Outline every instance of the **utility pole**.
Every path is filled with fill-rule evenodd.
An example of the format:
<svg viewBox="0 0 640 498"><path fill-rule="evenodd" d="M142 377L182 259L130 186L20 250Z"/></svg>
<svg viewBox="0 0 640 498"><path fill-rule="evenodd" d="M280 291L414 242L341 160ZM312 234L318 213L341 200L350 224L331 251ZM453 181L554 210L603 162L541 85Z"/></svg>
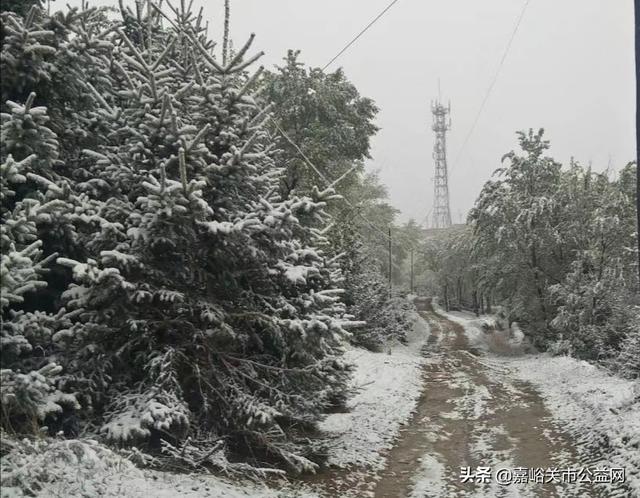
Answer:
<svg viewBox="0 0 640 498"><path fill-rule="evenodd" d="M450 129L451 123L449 115L450 113L450 104L446 107L442 105L439 98L431 103L431 109L433 116L433 123L432 128L436 135L433 153L433 158L435 162L434 191L434 205L433 222L432 224L434 228L444 228L452 226L449 197L446 145L446 131Z"/></svg>
<svg viewBox="0 0 640 498"><path fill-rule="evenodd" d="M411 249L410 256L410 293L412 293L413 295L414 289L414 251L415 250Z"/></svg>
<svg viewBox="0 0 640 498"><path fill-rule="evenodd" d="M389 270L388 275L389 295L391 296L392 288L392 239L391 226L389 226L388 233L389 233L388 246L388 266Z"/></svg>

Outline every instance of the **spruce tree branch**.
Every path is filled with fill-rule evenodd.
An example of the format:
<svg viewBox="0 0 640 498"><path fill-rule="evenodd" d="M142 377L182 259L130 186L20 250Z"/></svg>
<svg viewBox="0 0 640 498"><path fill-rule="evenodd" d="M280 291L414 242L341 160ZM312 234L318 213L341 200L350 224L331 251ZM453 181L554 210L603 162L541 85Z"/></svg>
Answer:
<svg viewBox="0 0 640 498"><path fill-rule="evenodd" d="M259 59L264 55L264 54L263 50L250 58L246 61L240 64L239 65L227 70L226 74L230 74L237 73L241 71L255 62Z"/></svg>
<svg viewBox="0 0 640 498"><path fill-rule="evenodd" d="M134 56L146 71L150 70L148 65L140 53L128 37L120 27L116 30L121 39L122 39L132 52Z"/></svg>
<svg viewBox="0 0 640 498"><path fill-rule="evenodd" d="M85 84L93 94L101 105L108 110L111 115L115 114L114 113L113 108L107 103L99 92L94 88L92 84L87 81Z"/></svg>
<svg viewBox="0 0 640 498"><path fill-rule="evenodd" d="M36 96L36 92L31 92L28 97L24 105L24 115L28 114L34 102Z"/></svg>
<svg viewBox="0 0 640 498"><path fill-rule="evenodd" d="M252 44L255 38L255 33L251 33L248 39L243 46L225 66L225 71L229 71L233 69L234 65L241 61L244 56Z"/></svg>
<svg viewBox="0 0 640 498"><path fill-rule="evenodd" d="M155 71L161 63L163 60L173 48L177 40L174 36L165 49L150 68L151 71Z"/></svg>
<svg viewBox="0 0 640 498"><path fill-rule="evenodd" d="M172 130L173 133L177 136L179 135L178 131L177 120L177 116L170 97L168 97L167 100L168 109L171 120Z"/></svg>
<svg viewBox="0 0 640 498"><path fill-rule="evenodd" d="M119 61L115 60L114 61L114 66L121 72L128 84L131 89L135 91L136 87L133 83L127 72L120 63Z"/></svg>
<svg viewBox="0 0 640 498"><path fill-rule="evenodd" d="M196 57L192 55L191 59L194 70L196 82L204 89L204 80L201 73Z"/></svg>
<svg viewBox="0 0 640 498"><path fill-rule="evenodd" d="M202 45L199 41L193 38L190 34L185 32L184 34L187 38L198 50L204 58L207 63L211 66L211 68L220 73L224 75L225 71L215 60Z"/></svg>
<svg viewBox="0 0 640 498"><path fill-rule="evenodd" d="M169 98L169 94L165 93L162 100L161 111L160 110L158 129L162 128L167 110L168 106L167 102Z"/></svg>
<svg viewBox="0 0 640 498"><path fill-rule="evenodd" d="M194 138L188 145L186 149L187 154L192 151L195 146L201 141L204 136L209 130L211 127L210 123L207 123L198 133Z"/></svg>
<svg viewBox="0 0 640 498"><path fill-rule="evenodd" d="M182 33L183 31L180 27L175 24L172 19L169 18L158 6L153 3L152 2L152 6L160 16L164 17L167 22L173 27L177 34L178 33ZM167 0L167 5L173 10L177 17L178 13L177 12L171 4Z"/></svg>
<svg viewBox="0 0 640 498"><path fill-rule="evenodd" d="M193 88L195 82L191 81L189 83L181 88L175 92L174 97L174 99L179 100Z"/></svg>
<svg viewBox="0 0 640 498"><path fill-rule="evenodd" d="M250 128L254 128L252 127L256 126L260 127L256 123L265 121L268 119L274 119L267 115L275 105L273 103L269 103L268 105L263 108L249 121L248 126ZM264 118L264 120L261 119Z"/></svg>
<svg viewBox="0 0 640 498"><path fill-rule="evenodd" d="M236 100L239 100L242 96L246 94L251 87L257 80L264 71L264 66L260 66L256 72L252 75L241 89L236 96Z"/></svg>
<svg viewBox="0 0 640 498"><path fill-rule="evenodd" d="M139 71L139 72L144 73L148 70L147 69L146 67L141 65L137 59L126 54L122 54L122 58L132 67Z"/></svg>
<svg viewBox="0 0 640 498"><path fill-rule="evenodd" d="M180 177L183 189L185 196L188 194L187 183L186 159L185 154L185 148L180 147L178 155L179 159L179 169Z"/></svg>
<svg viewBox="0 0 640 498"><path fill-rule="evenodd" d="M237 374L249 381L250 381L266 389L277 393L286 398L292 397L291 395L286 393L277 387L271 386L247 374L238 368L232 369L230 364L221 357L220 358L221 361L226 368L230 375Z"/></svg>
<svg viewBox="0 0 640 498"><path fill-rule="evenodd" d="M307 374L314 370L316 366L314 365L310 365L304 368L294 368L282 367L270 365L245 358L241 358L227 353L217 353L220 355L237 362L246 363L252 364L258 368L262 368L279 372L285 372L302 373Z"/></svg>
<svg viewBox="0 0 640 498"><path fill-rule="evenodd" d="M152 96L155 102L158 100L158 94L155 75L150 69L148 73L149 84Z"/></svg>

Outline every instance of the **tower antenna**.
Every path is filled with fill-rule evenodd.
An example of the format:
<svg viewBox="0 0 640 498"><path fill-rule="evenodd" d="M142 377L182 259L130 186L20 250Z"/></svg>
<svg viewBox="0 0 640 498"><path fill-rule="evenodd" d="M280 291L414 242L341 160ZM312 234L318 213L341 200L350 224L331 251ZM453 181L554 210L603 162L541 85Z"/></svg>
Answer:
<svg viewBox="0 0 640 498"><path fill-rule="evenodd" d="M451 217L449 195L447 163L446 148L446 133L451 125L450 116L450 104L446 107L441 103L440 92L440 87L438 99L430 104L433 117L433 122L432 129L435 133L436 138L434 143L433 158L435 162L434 191L434 200L433 219L432 226L435 228L445 228L451 226Z"/></svg>

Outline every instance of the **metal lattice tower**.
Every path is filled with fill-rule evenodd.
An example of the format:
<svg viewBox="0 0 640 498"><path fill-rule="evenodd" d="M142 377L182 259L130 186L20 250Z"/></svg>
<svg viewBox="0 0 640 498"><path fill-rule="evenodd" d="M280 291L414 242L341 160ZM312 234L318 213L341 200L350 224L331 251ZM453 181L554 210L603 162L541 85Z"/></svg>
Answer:
<svg viewBox="0 0 640 498"><path fill-rule="evenodd" d="M441 104L439 100L431 103L431 108L433 116L433 123L432 128L436 136L433 153L433 158L435 162L434 191L434 202L432 228L445 228L451 226L452 223L451 218L449 196L448 177L446 153L446 132L451 127L450 115L450 104L446 107Z"/></svg>

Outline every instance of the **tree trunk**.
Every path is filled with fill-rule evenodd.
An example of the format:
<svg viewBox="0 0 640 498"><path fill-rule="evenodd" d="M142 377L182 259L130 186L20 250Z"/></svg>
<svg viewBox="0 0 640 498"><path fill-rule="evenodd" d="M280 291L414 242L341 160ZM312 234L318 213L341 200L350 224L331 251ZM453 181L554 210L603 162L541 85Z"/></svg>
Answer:
<svg viewBox="0 0 640 498"><path fill-rule="evenodd" d="M537 255L536 251L535 246L532 245L531 250L531 265L533 269L535 286L540 308L542 313L545 326L548 322L547 317L547 312L544 295L543 288L541 287L540 276L539 277L540 272L538 266Z"/></svg>
<svg viewBox="0 0 640 498"><path fill-rule="evenodd" d="M447 312L450 311L449 308L448 288L448 284L445 284L444 287L444 299L445 309Z"/></svg>
<svg viewBox="0 0 640 498"><path fill-rule="evenodd" d="M475 288L472 292L473 308L473 310L476 316L479 316L479 309L480 307L478 301L478 293L476 289ZM480 299L482 299L482 296L480 296Z"/></svg>

